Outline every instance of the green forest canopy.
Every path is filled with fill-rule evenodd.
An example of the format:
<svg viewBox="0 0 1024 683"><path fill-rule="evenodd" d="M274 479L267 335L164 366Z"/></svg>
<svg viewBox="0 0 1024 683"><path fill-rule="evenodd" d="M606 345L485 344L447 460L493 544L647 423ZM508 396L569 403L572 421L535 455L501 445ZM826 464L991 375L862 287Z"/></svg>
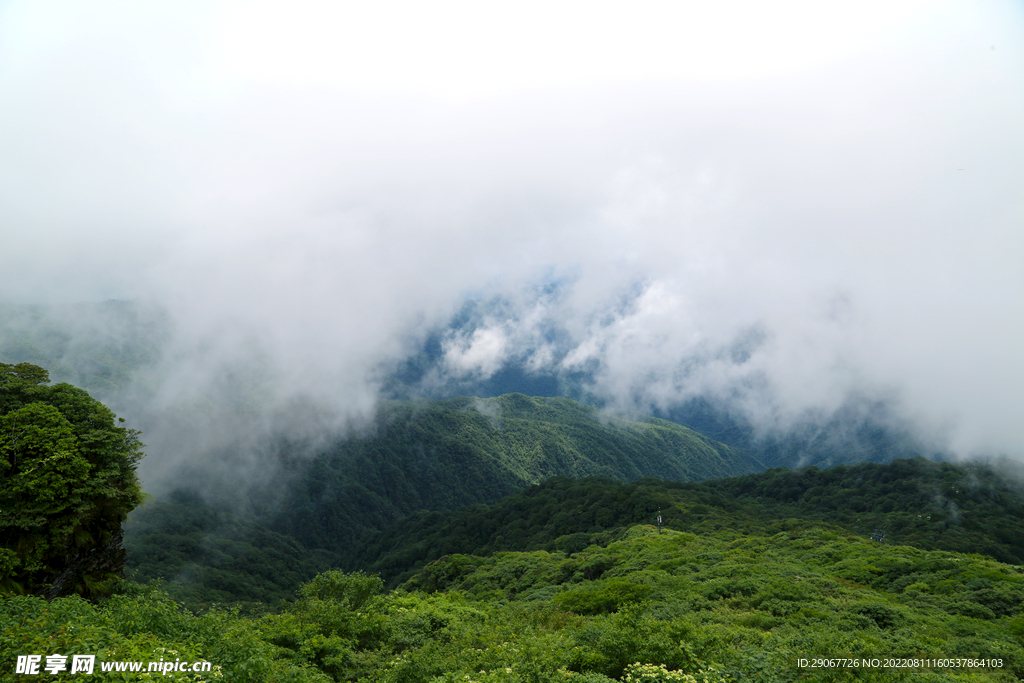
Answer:
<svg viewBox="0 0 1024 683"><path fill-rule="evenodd" d="M138 432L119 426L113 413L83 390L64 383L50 386L46 370L27 363L12 364L0 363L0 591L39 593L49 598L73 592L88 595L104 593L123 568L124 551L121 545L121 525L128 513L139 504L142 495L135 468L142 455Z"/></svg>

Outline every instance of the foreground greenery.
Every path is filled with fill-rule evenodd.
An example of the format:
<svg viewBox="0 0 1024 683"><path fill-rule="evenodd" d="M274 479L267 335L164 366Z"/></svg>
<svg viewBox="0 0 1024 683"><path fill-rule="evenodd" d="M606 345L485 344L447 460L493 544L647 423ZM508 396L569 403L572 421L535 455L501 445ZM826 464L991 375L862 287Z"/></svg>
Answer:
<svg viewBox="0 0 1024 683"><path fill-rule="evenodd" d="M569 554L557 551L503 552L488 557L451 555L426 566L398 590L383 593L380 578L360 573L326 572L303 586L295 602L278 612L253 618L215 609L193 616L154 587L127 584L120 594L96 605L74 597L47 602L33 597L12 597L0 603L0 663L10 671L15 655L28 653L97 654L101 660L205 659L220 667L210 675L177 674L184 680L277 681L342 681L422 683L553 681L672 681L691 673L700 681L1013 681L1024 675L1023 572L1018 568L978 556L885 545L837 533L816 523L793 520L790 529L768 536L747 536L724 530L705 536L638 525L623 530L617 540ZM1003 665L983 667L800 669L798 658L853 658L988 659Z"/></svg>
<svg viewBox="0 0 1024 683"><path fill-rule="evenodd" d="M75 592L85 595L103 594L122 570L125 554L121 544L121 524L143 496L134 469L142 454L137 432L119 426L114 413L83 390L64 383L50 386L46 370L28 363L12 364L0 363L0 591L40 593L49 597Z"/></svg>

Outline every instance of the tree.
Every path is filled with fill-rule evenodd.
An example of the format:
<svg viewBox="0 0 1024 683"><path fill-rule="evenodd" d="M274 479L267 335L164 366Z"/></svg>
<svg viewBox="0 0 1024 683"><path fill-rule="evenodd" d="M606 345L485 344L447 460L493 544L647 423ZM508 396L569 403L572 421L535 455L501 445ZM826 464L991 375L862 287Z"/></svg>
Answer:
<svg viewBox="0 0 1024 683"><path fill-rule="evenodd" d="M143 454L138 432L118 426L118 419L108 408L82 390L65 383L50 386L46 370L23 362L16 365L0 363L0 592L33 593L49 598L74 593L92 597L108 592L113 581L123 573L124 555L121 524L143 498L135 467Z"/></svg>

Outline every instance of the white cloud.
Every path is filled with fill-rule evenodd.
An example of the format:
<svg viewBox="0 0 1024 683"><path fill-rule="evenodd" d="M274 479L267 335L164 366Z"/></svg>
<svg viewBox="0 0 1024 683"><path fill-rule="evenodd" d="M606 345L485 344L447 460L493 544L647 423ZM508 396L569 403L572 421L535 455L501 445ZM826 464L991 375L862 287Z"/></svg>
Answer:
<svg viewBox="0 0 1024 683"><path fill-rule="evenodd" d="M0 208L5 244L0 256L0 298L14 302L146 297L169 305L177 321L157 395L169 407L213 390L229 367L263 373L267 401L277 406L310 399L345 416L372 407L382 367L396 363L472 296L505 296L510 315L446 346L449 371L490 376L503 359L521 359L533 370L591 362L608 397L662 406L696 391L727 392L755 377L774 394L773 414L838 404L849 390L899 393L908 413L926 424L955 424L954 442L962 452L982 447L1021 454L1024 437L1017 409L1024 371L1018 348L1024 319L1024 198L1024 17L1013 3L724 3L518 4L513 5L366 3L316 5L91 3L87 6L8 3L0 7ZM564 283L559 295L538 303L521 292L553 280ZM566 357L542 333L551 320L562 331ZM761 340L738 362L729 351L750 334Z"/></svg>
<svg viewBox="0 0 1024 683"><path fill-rule="evenodd" d="M445 341L443 363L446 370L457 379L470 376L486 379L498 371L507 359L507 338L500 328L480 328L467 335L451 337Z"/></svg>

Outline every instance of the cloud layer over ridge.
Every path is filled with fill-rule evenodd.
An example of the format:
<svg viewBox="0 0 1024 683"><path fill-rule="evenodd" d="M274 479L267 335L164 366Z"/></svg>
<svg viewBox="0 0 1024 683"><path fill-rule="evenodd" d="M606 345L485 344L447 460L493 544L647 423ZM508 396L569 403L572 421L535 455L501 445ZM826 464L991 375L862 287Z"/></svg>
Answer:
<svg viewBox="0 0 1024 683"><path fill-rule="evenodd" d="M1014 2L865 4L828 12L815 3L788 3L767 12L757 3L726 3L712 12L678 4L526 3L486 11L474 3L442 3L427 11L411 3L297 5L293 8L223 3L4 5L0 10L0 197L5 247L0 253L0 300L17 303L133 299L159 302L175 320L161 363L144 386L153 410L173 410L244 374L267 406L307 401L341 417L370 411L383 377L474 297L505 302L473 330L444 337L442 371L447 378L485 377L512 360L538 372L592 372L594 392L621 409L667 408L697 394L729 400L765 425L782 424L809 409L833 411L852 394L890 398L914 424L943 436L959 454L985 451L1024 456L1024 420L1020 420L1024 319L1024 14Z"/></svg>

